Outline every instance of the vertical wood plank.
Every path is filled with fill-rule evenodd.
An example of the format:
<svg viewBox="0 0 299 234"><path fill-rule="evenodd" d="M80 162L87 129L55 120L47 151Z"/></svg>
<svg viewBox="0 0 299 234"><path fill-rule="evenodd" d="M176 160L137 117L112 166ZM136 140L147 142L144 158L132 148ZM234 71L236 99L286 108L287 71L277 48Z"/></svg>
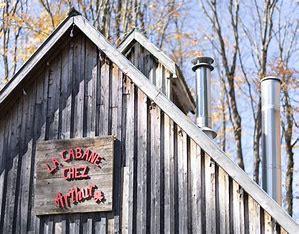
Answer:
<svg viewBox="0 0 299 234"><path fill-rule="evenodd" d="M219 182L219 227L220 233L229 233L230 228L229 227L230 222L229 221L229 181L228 174L221 168L219 168L218 180Z"/></svg>
<svg viewBox="0 0 299 234"><path fill-rule="evenodd" d="M104 55L101 55L100 60L101 58L101 72L100 97L100 113L98 127L99 125L99 136L103 136L108 134L108 129L109 121L108 123L109 113L109 78L110 64L109 60L104 57Z"/></svg>
<svg viewBox="0 0 299 234"><path fill-rule="evenodd" d="M205 188L206 208L206 232L209 233L216 233L216 216L215 203L216 205L215 199L216 195L215 190L215 163L206 153L205 155Z"/></svg>
<svg viewBox="0 0 299 234"><path fill-rule="evenodd" d="M167 97L171 100L172 100L172 91L171 93L172 89L171 87L172 83L172 75L166 68L165 70L165 93Z"/></svg>
<svg viewBox="0 0 299 234"><path fill-rule="evenodd" d="M21 200L20 207L21 223L20 227L21 233L27 232L27 226L29 210L31 205L31 185L32 179L31 181L31 176L33 176L33 163L32 158L34 153L33 148L35 144L35 141L33 137L34 124L35 120L35 110L36 90L36 86L34 82L31 89L28 88L27 96L27 100L24 101L28 103L28 110L26 118L21 124L27 126L24 133L25 135L22 134L22 138L25 140L22 143L22 148L21 152L22 158L21 174L20 185L20 192Z"/></svg>
<svg viewBox="0 0 299 234"><path fill-rule="evenodd" d="M6 155L9 150L9 143L10 127L10 123L9 118L10 120L10 116L8 113L3 119L3 124L5 120L5 124L2 125L4 129L3 132L3 136L2 157L1 162L3 170L2 175L3 175L2 190L3 196L2 194L1 207L1 213L0 226L0 230L1 232L5 231L5 224L4 226L6 216L7 216L6 212L7 195L6 197L7 189L7 185L8 167L9 158L3 156Z"/></svg>
<svg viewBox="0 0 299 234"><path fill-rule="evenodd" d="M20 97L18 104L14 107L18 109L17 112L18 117L16 122L14 122L14 125L16 125L16 130L15 134L16 140L17 141L15 146L13 150L15 150L13 154L15 158L18 158L18 161L17 178L15 182L15 186L16 186L14 193L15 199L15 208L16 210L14 216L15 214L14 221L14 231L19 232L20 232L20 226L21 226L19 221L20 221L20 215L18 215L20 208L21 195L20 192L20 187L21 175L20 177L21 159L22 149L23 143L22 145L21 131L22 127L24 102L22 102Z"/></svg>
<svg viewBox="0 0 299 234"><path fill-rule="evenodd" d="M34 137L36 141L36 142L45 140L46 134L46 129L47 107L48 85L48 67L44 67L44 69L39 78L37 82L36 100L35 115ZM39 227L41 226L40 218L36 216L35 215L32 210L32 218L33 216L32 223L32 228L34 225L35 229L35 233L38 233L44 229ZM33 186L34 185L35 187L35 180L36 176L34 176ZM32 200L34 197L34 191L32 194Z"/></svg>
<svg viewBox="0 0 299 234"><path fill-rule="evenodd" d="M73 86L73 99L74 99L72 108L73 108L74 117L73 118L73 134L71 134L71 137L76 137L74 138L83 137L83 124L84 102L84 71L85 45L85 41L83 37L82 37L76 41L74 51L74 58L73 75L74 79Z"/></svg>
<svg viewBox="0 0 299 234"><path fill-rule="evenodd" d="M145 76L148 77L149 80L154 84L155 84L155 73L156 67L157 65L154 57L147 51L146 55L145 56L146 60L145 61Z"/></svg>
<svg viewBox="0 0 299 234"><path fill-rule="evenodd" d="M112 118L112 134L116 136L119 140L121 136L121 126L120 128L121 120L121 116L122 100L122 75L121 71L117 68L117 66L113 64L112 73L112 78L111 85L112 83L111 92L111 101L110 106Z"/></svg>
<svg viewBox="0 0 299 234"><path fill-rule="evenodd" d="M45 140L54 139L58 139L59 135L59 99L61 92L60 88L61 78L60 76L61 72L61 55L57 55L58 59L46 62L48 67L46 71L48 75L47 98L46 121L45 136ZM53 217L49 216L44 218L44 222L45 226L44 230L48 233L52 233L55 227ZM22 161L22 167L27 168L26 164L24 166ZM23 162L27 163L27 159ZM22 174L24 174L23 169L22 170Z"/></svg>
<svg viewBox="0 0 299 234"><path fill-rule="evenodd" d="M192 140L190 140L190 154L191 176L191 202L192 216L191 214L192 220L192 232L197 233L201 233L202 229L201 228L202 224L201 223L201 191L201 150L199 146Z"/></svg>
<svg viewBox="0 0 299 234"><path fill-rule="evenodd" d="M135 173L134 164L135 163L134 156L134 144L135 134L134 130L135 130L134 124L135 114L135 98L134 85L130 79L126 78L125 81L124 93L126 102L126 121L125 134L124 132L125 138L125 164L126 166L124 172L124 176L128 176L124 180L124 186L123 202L124 203L123 207L122 216L123 216L122 221L122 231L125 233L133 233L133 226L135 225L134 220L134 184ZM124 199L125 197L128 197L127 201ZM125 206L128 209L124 209ZM127 194L124 192L127 191Z"/></svg>
<svg viewBox="0 0 299 234"><path fill-rule="evenodd" d="M72 75L73 77L72 100L72 116L71 121L72 119L71 132L71 138L78 138L84 136L83 132L85 131L83 124L84 108L84 96L85 86L84 88L85 82L84 78L85 56L85 52L86 38L81 36L75 41L74 46L73 66L73 71ZM81 218L81 214L74 214L70 220L69 229L70 233L80 233Z"/></svg>
<svg viewBox="0 0 299 234"><path fill-rule="evenodd" d="M138 90L137 93L138 93L137 100L138 108L137 141L137 146L138 158L136 158L137 162L137 206L136 229L137 233L146 233L146 220L147 212L146 207L147 201L146 203L147 195L147 183L146 185L147 179L147 122L145 121L147 118L147 97L142 91Z"/></svg>
<svg viewBox="0 0 299 234"><path fill-rule="evenodd" d="M59 115L59 104L60 90L61 60L61 56L59 55L58 54L57 59L53 60L52 65L51 63L49 72L48 89L48 100L47 107L48 105L47 116L47 139L57 139L58 137Z"/></svg>
<svg viewBox="0 0 299 234"><path fill-rule="evenodd" d="M113 212L110 212L106 214L107 225L106 229L107 227L107 233L110 234L114 233L118 233L116 229L114 232L115 221ZM116 216L116 222L117 220L118 216L117 218Z"/></svg>
<svg viewBox="0 0 299 234"><path fill-rule="evenodd" d="M187 137L185 132L183 132L178 126L177 131L177 148L178 168L178 172L177 170L178 176L178 208L179 232L182 233L187 233L188 221L188 214L187 193L188 195L187 188Z"/></svg>
<svg viewBox="0 0 299 234"><path fill-rule="evenodd" d="M264 212L264 233L267 234L272 234L276 233L274 227L274 222L272 222L272 219L270 215L265 211Z"/></svg>
<svg viewBox="0 0 299 234"><path fill-rule="evenodd" d="M73 49L74 45L71 41L68 48L70 49L66 53L63 57L62 67L61 86L60 110L61 112L61 129L60 138L65 139L67 139L71 137L71 119L72 89L72 81L73 59L73 55L74 51Z"/></svg>
<svg viewBox="0 0 299 234"><path fill-rule="evenodd" d="M164 93L166 96L166 70L164 66L162 64L162 85L161 89L162 93Z"/></svg>
<svg viewBox="0 0 299 234"><path fill-rule="evenodd" d="M121 224L121 232L125 234L129 233L128 230L128 225L129 203L128 204L129 198L129 168L128 166L124 166L122 172L123 181L122 200L122 205Z"/></svg>
<svg viewBox="0 0 299 234"><path fill-rule="evenodd" d="M85 233L92 233L93 231L93 219L91 215L87 215L86 213L85 218L85 219L82 226L82 232Z"/></svg>
<svg viewBox="0 0 299 234"><path fill-rule="evenodd" d="M69 229L69 233L73 234L74 233L80 233L80 225L81 221L80 217L81 218L79 214L75 214L70 217Z"/></svg>
<svg viewBox="0 0 299 234"><path fill-rule="evenodd" d="M5 142L7 138L6 137L5 131L7 126L8 125L3 123L6 121L7 116L3 116L1 117L0 126L0 136L2 136L0 139L0 182L0 232L2 232L2 228L3 224L2 223L3 219L2 218L4 215L4 207L2 206L5 202L5 195L4 197L5 191L5 175L6 171L5 164Z"/></svg>
<svg viewBox="0 0 299 234"><path fill-rule="evenodd" d="M100 215L101 219L95 223L95 233L104 234L108 233L107 232L107 220L105 216L104 215Z"/></svg>
<svg viewBox="0 0 299 234"><path fill-rule="evenodd" d="M161 172L160 157L161 159L160 150L160 127L161 123L160 116L160 109L153 103L150 108L150 116L151 120L150 121L151 127L150 125L151 148L150 152L151 152L150 160L151 164L151 184L150 188L151 194L151 210L150 208L151 214L151 232L156 233L160 233L160 211L161 205L160 201L161 183Z"/></svg>
<svg viewBox="0 0 299 234"><path fill-rule="evenodd" d="M15 158L12 152L15 145L17 139L15 138L16 130L16 126L15 122L17 121L17 109L15 108L8 112L9 119L8 117L7 122L8 127L6 135L7 139L5 143L5 147L4 156L6 157L5 161L5 165L7 170L6 179L5 200L3 230L4 233L14 233L14 212L16 207L15 196L16 189L17 173L18 170L19 158L17 154Z"/></svg>
<svg viewBox="0 0 299 234"><path fill-rule="evenodd" d="M120 228L119 224L121 208L121 191L122 189L121 178L122 148L121 142L122 134L122 93L123 75L116 65L113 64L112 73L112 80L110 81L111 85L111 99L110 103L111 121L111 134L115 136L117 140L116 139L115 168L114 191L114 223L113 232L120 233Z"/></svg>
<svg viewBox="0 0 299 234"><path fill-rule="evenodd" d="M156 85L157 89L161 91L162 92L163 92L162 88L163 80L162 82L163 76L163 66L160 62L157 66L156 71L156 77L155 75L156 81Z"/></svg>
<svg viewBox="0 0 299 234"><path fill-rule="evenodd" d="M254 233L259 234L261 229L260 226L260 206L251 198L253 197L248 196L248 200L249 218L249 232L252 234Z"/></svg>
<svg viewBox="0 0 299 234"><path fill-rule="evenodd" d="M84 74L85 78L84 106L85 110L84 111L85 115L84 122L84 128L86 129L84 133L84 136L90 137L94 137L95 135L95 124L96 102L96 92L97 70L98 72L97 65L97 51L95 47L91 42L87 41L86 43L85 64L85 70Z"/></svg>
<svg viewBox="0 0 299 234"><path fill-rule="evenodd" d="M63 220L61 219L61 215L56 215L58 216L54 216L53 225L53 232L56 233L63 233Z"/></svg>
<svg viewBox="0 0 299 234"><path fill-rule="evenodd" d="M52 64L52 66L56 71L56 77L57 81L56 90L56 94L55 99L59 99L55 101L55 118L54 116L55 122L55 126L57 122L58 123L57 128L57 132L53 132L49 128L49 133L50 139L61 139L62 137L62 112L63 108L62 104L63 96L63 89L62 85L63 81L62 80L68 72L67 65L67 56L64 55L67 54L66 50L62 50L62 52L58 55L59 57L58 64L53 66ZM64 215L58 215L54 217L53 218L53 228L54 232L61 233L65 228ZM55 131L56 131L56 125L55 127Z"/></svg>
<svg viewBox="0 0 299 234"><path fill-rule="evenodd" d="M237 184L234 180L233 182L233 213L234 231L236 233L243 233L245 232L244 227L244 205L243 192L242 188L240 188L239 184Z"/></svg>
<svg viewBox="0 0 299 234"><path fill-rule="evenodd" d="M164 207L165 205L164 212L164 233L174 233L174 229L175 225L174 220L174 211L175 207L174 196L174 124L172 120L164 113L164 159L165 157L164 164L164 171L165 169L164 175L165 179L164 183L165 189L164 187L165 192L164 197Z"/></svg>
<svg viewBox="0 0 299 234"><path fill-rule="evenodd" d="M245 212L244 214L244 191L239 185L239 211L240 219L239 217L240 221L240 233L243 234L245 233L245 229L244 216Z"/></svg>

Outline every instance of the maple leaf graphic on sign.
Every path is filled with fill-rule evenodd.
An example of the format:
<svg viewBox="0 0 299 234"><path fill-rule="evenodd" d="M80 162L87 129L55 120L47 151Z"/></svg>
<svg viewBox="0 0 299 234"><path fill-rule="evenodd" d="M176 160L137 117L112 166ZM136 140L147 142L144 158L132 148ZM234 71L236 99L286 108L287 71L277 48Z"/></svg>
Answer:
<svg viewBox="0 0 299 234"><path fill-rule="evenodd" d="M97 203L103 202L105 199L104 193L101 191L95 191L94 194L94 198Z"/></svg>

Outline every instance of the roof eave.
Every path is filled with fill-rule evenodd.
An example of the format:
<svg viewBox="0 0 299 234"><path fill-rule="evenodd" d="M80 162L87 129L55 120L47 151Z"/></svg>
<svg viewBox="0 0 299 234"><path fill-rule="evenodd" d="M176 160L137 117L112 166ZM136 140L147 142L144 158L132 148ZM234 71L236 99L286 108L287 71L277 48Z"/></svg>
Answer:
<svg viewBox="0 0 299 234"><path fill-rule="evenodd" d="M22 70L16 75L14 79L9 85L14 87L9 87L5 90L11 90L18 85L17 81L22 81L28 73L34 66L33 61L38 58L42 58L45 54L55 43L72 24L74 24L101 50L106 54L113 63L117 65L122 72L130 77L137 87L143 92L154 102L159 106L164 113L165 113L186 132L191 139L197 144L233 179L267 212L289 233L297 233L299 226L274 200L270 197L240 168L217 146L213 140L212 140L199 128L177 107L162 93L129 61L104 38L85 18L79 15L73 17L74 20L68 20L64 22L60 29L51 35L49 40L47 39L47 45L43 44L43 48L39 48L32 58L29 59ZM1 92L0 97L0 106L6 98L10 94Z"/></svg>
<svg viewBox="0 0 299 234"><path fill-rule="evenodd" d="M26 76L37 64L48 52L68 29L74 24L74 19L77 15L72 16L72 14L65 19L59 25L53 32L42 44L19 69L15 74L0 91L0 106L8 96L12 90L14 90L19 84Z"/></svg>
<svg viewBox="0 0 299 234"><path fill-rule="evenodd" d="M81 16L76 16L75 21L76 25L85 33L90 40L110 58L113 63L117 64L122 72L129 76L137 87L149 97L165 113L186 132L189 136L197 144L225 171L258 203L287 231L290 233L295 233L298 231L299 225L258 185L237 165L218 147L212 139L211 139L197 126L173 103L148 80L133 64L129 62L125 56L113 48L105 38L99 38L100 33ZM87 28L82 26L87 25Z"/></svg>

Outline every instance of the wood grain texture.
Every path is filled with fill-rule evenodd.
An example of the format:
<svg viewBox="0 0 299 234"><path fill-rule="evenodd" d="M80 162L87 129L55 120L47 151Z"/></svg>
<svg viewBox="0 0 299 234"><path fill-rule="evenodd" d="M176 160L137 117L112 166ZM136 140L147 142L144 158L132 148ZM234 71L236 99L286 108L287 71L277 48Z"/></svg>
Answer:
<svg viewBox="0 0 299 234"><path fill-rule="evenodd" d="M188 218L188 214L187 195L188 194L187 189L187 137L185 132L183 132L178 126L177 131L177 154L178 172L177 170L178 176L178 192L177 190L178 196L178 218L179 232L182 233L187 233Z"/></svg>
<svg viewBox="0 0 299 234"><path fill-rule="evenodd" d="M150 230L155 233L160 233L161 227L160 228L161 216L161 182L162 184L161 172L162 168L161 167L161 142L160 135L161 121L160 110L156 105L151 105L150 108L150 148L151 146L150 153L150 166L148 167L151 171L150 177L151 175L151 183L149 187L151 192L150 200L151 207L150 212L151 210L150 221Z"/></svg>
<svg viewBox="0 0 299 234"><path fill-rule="evenodd" d="M79 213L101 211L108 211L112 210L113 178L114 139L113 137L108 137L104 138L91 138L47 141L38 143L36 153L36 177L35 206L34 208L36 215L41 215L63 213ZM89 185L94 185L98 186L95 190L103 191L105 197L105 201L98 204L92 199L83 202L76 205L71 204L69 208L63 209L54 204L54 200L58 192L65 194L74 187L78 187L80 189L87 187ZM61 152L66 149L75 149L78 147L82 148L84 152L87 149L97 153L104 158L100 167L93 165L89 162L80 160L72 160L66 163L61 157ZM89 179L67 181L63 176L63 169L82 166L83 165L90 167L88 173ZM60 163L59 168L55 174L52 174L47 171L47 164L54 168L51 160L54 156Z"/></svg>
<svg viewBox="0 0 299 234"><path fill-rule="evenodd" d="M257 233L257 234L261 233L260 220L260 206L249 196L248 200L249 216L249 233Z"/></svg>
<svg viewBox="0 0 299 234"><path fill-rule="evenodd" d="M137 130L136 134L137 138L137 151L138 157L134 159L137 161L137 176L136 180L137 184L136 199L134 202L136 202L136 233L146 233L147 228L146 223L147 211L148 213L147 206L147 159L148 155L147 148L147 120L147 108L148 110L147 103L147 99L146 95L142 92L138 90L138 109Z"/></svg>
<svg viewBox="0 0 299 234"><path fill-rule="evenodd" d="M213 159L221 167L250 195L254 197L263 207L267 211L276 219L283 228L287 229L291 232L296 232L298 228L298 224L291 218L272 200L268 196L264 191L249 178L247 174L228 158L214 142L207 136L186 116L163 94L156 89L143 74L132 65L127 62L126 58L115 50L105 39L100 37L98 32L81 16L75 16L75 22L80 28L99 48L103 49L113 62L117 64L122 71L131 78L136 85L140 89L151 99L181 127L196 143L200 145L202 149L208 153Z"/></svg>
<svg viewBox="0 0 299 234"><path fill-rule="evenodd" d="M218 193L219 199L219 227L220 233L229 233L230 228L229 225L230 224L229 219L229 179L227 173L222 170L224 169L219 168L218 178L219 190L219 195Z"/></svg>
<svg viewBox="0 0 299 234"><path fill-rule="evenodd" d="M174 216L175 205L174 196L174 159L174 123L165 113L164 118L164 172L164 178L165 176L164 185L164 189L165 193L164 198L164 233L173 233L175 225Z"/></svg>
<svg viewBox="0 0 299 234"><path fill-rule="evenodd" d="M187 84L184 80L182 73L178 68L174 61L162 51L156 47L153 43L137 30L135 29L122 41L118 48L118 50L128 58L153 84L182 110L186 115L189 111L193 112L195 109L195 103L192 96L190 92ZM170 90L175 90L176 96L181 97L178 99L173 99L174 95L170 95ZM146 65L141 67L139 64L140 62ZM135 60L135 55L139 59Z"/></svg>
<svg viewBox="0 0 299 234"><path fill-rule="evenodd" d="M215 181L215 162L208 156L210 155L205 154L205 189L206 209L206 232L209 233L216 233L216 202Z"/></svg>
<svg viewBox="0 0 299 234"><path fill-rule="evenodd" d="M81 15L73 19L75 26L73 39L68 37L68 31L64 31L66 41L61 45L63 49L52 51L51 59L41 62L32 74L28 74L20 90L16 90L15 100L10 100L6 105L7 114L0 116L0 154L1 158L0 191L1 212L0 219L0 232L63 233L102 233L112 232L137 233L160 229L164 233L182 233L186 231L194 233L200 229L205 233L208 224L209 229L225 233L229 229L233 231L234 222L233 218L238 209L240 232L243 233L242 224L248 220L248 230L252 233L264 233L266 228L264 214L268 212L272 220L276 220L281 227L290 233L297 233L298 225L289 217L239 168L205 135L163 93L169 93L163 83L161 92L132 64L109 44ZM36 143L44 140L82 138L107 135L109 133L116 135L121 151L114 168L120 168L114 183L121 188L118 193L112 194L120 206L108 212L97 212L82 214L36 216L33 211L36 181L33 172L36 157L35 152ZM248 194L248 219L242 218L247 209L242 198L236 199L229 185L235 183ZM147 57L138 62L139 69L149 69ZM196 145L196 150L201 152L197 158L191 158L194 150L192 145ZM214 169L206 168L207 161L215 161ZM185 134L182 141L178 139L177 128ZM156 114L149 107L155 104L158 111ZM199 197L201 202L200 208L191 206L199 201ZM165 69L164 77L171 76ZM160 214L160 222L154 218ZM207 215L212 217L208 223ZM193 164L200 160L200 165ZM160 121L152 121L157 117ZM29 178L21 178L26 174ZM187 193L180 195L178 191ZM15 135L19 131L19 138ZM199 227L194 223L201 223ZM213 203L206 204L207 200ZM78 28L87 36L83 35Z"/></svg>
<svg viewBox="0 0 299 234"><path fill-rule="evenodd" d="M191 169L191 204L192 216L191 214L192 220L192 230L196 233L201 233L202 228L201 219L202 219L201 206L203 201L201 199L201 155L200 153L201 151L199 146L195 144L195 142L191 140L190 145L190 153L189 157Z"/></svg>

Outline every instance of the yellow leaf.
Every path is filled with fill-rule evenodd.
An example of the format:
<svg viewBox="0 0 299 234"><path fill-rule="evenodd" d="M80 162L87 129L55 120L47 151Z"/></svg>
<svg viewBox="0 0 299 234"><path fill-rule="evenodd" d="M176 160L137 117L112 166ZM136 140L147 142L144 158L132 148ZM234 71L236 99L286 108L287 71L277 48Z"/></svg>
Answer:
<svg viewBox="0 0 299 234"><path fill-rule="evenodd" d="M0 3L0 9L4 8L6 5L6 3Z"/></svg>

